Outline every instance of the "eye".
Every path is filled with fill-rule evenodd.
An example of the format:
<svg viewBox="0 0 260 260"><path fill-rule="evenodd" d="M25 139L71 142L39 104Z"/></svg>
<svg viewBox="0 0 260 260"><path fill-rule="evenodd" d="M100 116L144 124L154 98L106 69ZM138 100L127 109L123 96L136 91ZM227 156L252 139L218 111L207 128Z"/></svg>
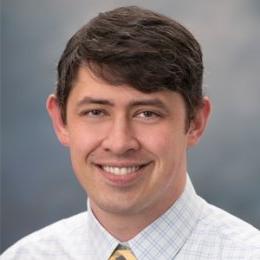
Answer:
<svg viewBox="0 0 260 260"><path fill-rule="evenodd" d="M94 118L97 118L105 116L105 111L98 109L90 109L92 110L88 110L80 112L81 117L82 116L86 116Z"/></svg>
<svg viewBox="0 0 260 260"><path fill-rule="evenodd" d="M161 117L159 113L151 111L144 111L137 113L136 117L141 119L148 120L152 120L157 119Z"/></svg>

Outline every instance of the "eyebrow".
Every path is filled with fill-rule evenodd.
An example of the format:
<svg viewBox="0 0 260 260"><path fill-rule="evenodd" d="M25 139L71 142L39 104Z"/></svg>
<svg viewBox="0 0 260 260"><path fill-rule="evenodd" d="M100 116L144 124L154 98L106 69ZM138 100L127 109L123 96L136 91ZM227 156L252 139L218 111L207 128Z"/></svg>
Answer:
<svg viewBox="0 0 260 260"><path fill-rule="evenodd" d="M104 99L95 98L89 97L85 97L83 98L77 103L77 107L80 107L84 105L91 104L96 104L105 105L114 106L114 103L108 100Z"/></svg>
<svg viewBox="0 0 260 260"><path fill-rule="evenodd" d="M159 99L157 98L153 98L155 99L146 99L134 100L129 102L128 107L146 106L155 106L165 110L168 111L168 109L164 103ZM113 101L105 99L98 98L94 98L86 96L87 97L82 98L77 104L77 107L80 107L84 105L93 104L97 104L104 105L113 106L115 105Z"/></svg>
<svg viewBox="0 0 260 260"><path fill-rule="evenodd" d="M130 102L129 105L130 107L141 106L154 106L165 109L166 111L167 109L167 108L165 104L160 100L156 98L155 99L141 100L135 100Z"/></svg>

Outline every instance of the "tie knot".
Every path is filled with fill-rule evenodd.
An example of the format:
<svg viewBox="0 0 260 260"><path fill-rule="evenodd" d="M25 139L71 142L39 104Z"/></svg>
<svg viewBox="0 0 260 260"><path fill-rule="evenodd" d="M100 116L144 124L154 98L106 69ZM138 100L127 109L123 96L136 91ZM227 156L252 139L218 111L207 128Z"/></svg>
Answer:
<svg viewBox="0 0 260 260"><path fill-rule="evenodd" d="M109 260L137 260L137 259L134 255L129 247L119 244L110 257Z"/></svg>

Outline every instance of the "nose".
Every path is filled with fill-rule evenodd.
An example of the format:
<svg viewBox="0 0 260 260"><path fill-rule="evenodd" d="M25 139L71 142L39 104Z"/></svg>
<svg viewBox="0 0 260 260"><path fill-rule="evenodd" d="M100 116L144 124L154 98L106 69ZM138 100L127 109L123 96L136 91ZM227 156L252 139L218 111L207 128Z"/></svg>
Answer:
<svg viewBox="0 0 260 260"><path fill-rule="evenodd" d="M104 150L112 153L119 156L124 155L131 152L136 151L140 148L140 144L131 125L128 121L127 119L119 118L112 123L110 129L109 127L108 132L103 140L102 145Z"/></svg>

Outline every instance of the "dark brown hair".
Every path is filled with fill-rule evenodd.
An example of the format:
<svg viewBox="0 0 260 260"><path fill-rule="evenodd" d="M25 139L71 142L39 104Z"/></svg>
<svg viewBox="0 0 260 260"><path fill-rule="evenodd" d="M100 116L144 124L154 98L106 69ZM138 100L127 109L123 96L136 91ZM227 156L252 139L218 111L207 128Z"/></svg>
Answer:
<svg viewBox="0 0 260 260"><path fill-rule="evenodd" d="M201 105L203 99L202 88L203 67L202 56L200 46L191 33L176 21L160 14L138 7L132 6L118 8L107 12L101 13L80 29L68 42L58 64L58 74L56 95L61 109L62 119L66 124L66 106L69 94L73 87L73 83L77 76L79 67L86 65L97 76L109 83L114 85L127 84L140 91L148 93L166 89L180 93L184 98L186 105L188 123L193 118L197 108Z"/></svg>

